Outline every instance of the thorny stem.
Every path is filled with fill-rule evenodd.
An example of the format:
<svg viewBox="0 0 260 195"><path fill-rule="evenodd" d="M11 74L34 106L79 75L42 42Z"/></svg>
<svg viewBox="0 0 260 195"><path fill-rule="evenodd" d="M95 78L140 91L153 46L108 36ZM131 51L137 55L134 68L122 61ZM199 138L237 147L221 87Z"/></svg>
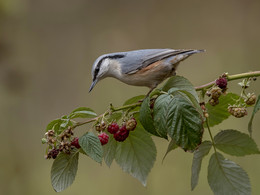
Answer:
<svg viewBox="0 0 260 195"><path fill-rule="evenodd" d="M260 71L254 71L252 72L243 73L239 74L231 75L227 75L226 77L228 81L236 80L244 78L255 77L259 77L260 75ZM215 84L215 81L212 81L208 83L197 87L195 87L196 91L199 91L204 90L208 88L209 88Z"/></svg>

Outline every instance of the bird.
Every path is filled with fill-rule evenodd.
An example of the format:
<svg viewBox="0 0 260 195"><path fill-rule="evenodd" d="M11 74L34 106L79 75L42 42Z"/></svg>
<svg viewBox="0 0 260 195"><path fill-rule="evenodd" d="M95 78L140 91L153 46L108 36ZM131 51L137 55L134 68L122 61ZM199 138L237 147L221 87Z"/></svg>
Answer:
<svg viewBox="0 0 260 195"><path fill-rule="evenodd" d="M142 50L137 50L122 52L111 53L102 55L97 58L94 63L92 67L92 83L88 91L91 92L95 85L101 80L107 77L111 77L115 78L124 83L135 86L146 86L150 89L147 95L149 95L157 86L159 84L169 77L176 75L176 69L179 63L187 58L193 54L203 52L206 50L186 49L140 49Z"/></svg>

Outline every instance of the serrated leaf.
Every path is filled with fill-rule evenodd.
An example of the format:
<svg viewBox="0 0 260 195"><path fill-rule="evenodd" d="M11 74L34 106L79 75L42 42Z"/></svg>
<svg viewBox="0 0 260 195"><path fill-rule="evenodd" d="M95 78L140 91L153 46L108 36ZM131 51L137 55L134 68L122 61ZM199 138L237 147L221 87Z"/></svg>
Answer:
<svg viewBox="0 0 260 195"><path fill-rule="evenodd" d="M174 76L172 77L166 82L162 88L162 90L166 92L170 89L174 87L174 88L178 88L179 90L183 90L188 92L191 93L196 99L198 103L199 101L199 99L196 91L194 87L190 82L190 81L185 78L181 76Z"/></svg>
<svg viewBox="0 0 260 195"><path fill-rule="evenodd" d="M154 143L150 135L144 129L139 126L137 126L137 128L133 131L131 131L129 137L123 142L118 143L116 153L115 159L117 163L123 170L139 180L144 186L146 185L147 177L153 166L156 158L156 148Z"/></svg>
<svg viewBox="0 0 260 195"><path fill-rule="evenodd" d="M193 157L192 166L191 184L191 189L194 190L198 183L200 170L201 170L201 166L203 158L208 154L212 146L212 143L209 141L204 141L194 153Z"/></svg>
<svg viewBox="0 0 260 195"><path fill-rule="evenodd" d="M181 147L185 150L194 150L201 142L203 131L202 123L202 119L200 115L197 111L191 104L191 103L182 97L177 96L173 97L172 95L164 94L158 97L155 102L154 109L154 123L156 128L161 132L168 132L169 136L175 140L177 145Z"/></svg>
<svg viewBox="0 0 260 195"><path fill-rule="evenodd" d="M98 137L91 132L89 132L83 135L83 136L79 138L79 143L84 152L91 158L97 162L100 163L102 162L103 152L102 146Z"/></svg>
<svg viewBox="0 0 260 195"><path fill-rule="evenodd" d="M152 134L156 136L166 138L167 140L167 132L165 131L157 131L154 125L154 124L152 116L152 112L150 108L150 99L151 98L147 97L143 100L141 107L140 108L140 114L139 119L141 123L145 130Z"/></svg>
<svg viewBox="0 0 260 195"><path fill-rule="evenodd" d="M69 118L73 119L74 118L89 118L96 117L97 115L92 109L84 107L80 107L72 111L70 115L69 114Z"/></svg>
<svg viewBox="0 0 260 195"><path fill-rule="evenodd" d="M51 182L53 187L56 192L60 192L64 190L72 184L75 178L77 172L78 166L78 160L79 154L77 150L73 150L72 149L71 154L60 153L54 161L51 170Z"/></svg>
<svg viewBox="0 0 260 195"><path fill-rule="evenodd" d="M138 95L140 96L136 96L129 99L125 101L123 105L128 105L136 103L139 101L144 99L145 97L145 95Z"/></svg>
<svg viewBox="0 0 260 195"><path fill-rule="evenodd" d="M251 116L250 120L248 124L248 130L251 137L252 135L252 123L255 115L260 108L260 95L259 95L255 105L254 108L254 109Z"/></svg>
<svg viewBox="0 0 260 195"><path fill-rule="evenodd" d="M177 90L179 91L174 92L179 94L181 95L192 103L193 105L200 114L202 116L203 116L203 112L199 103L196 98L198 97L196 96L195 98L190 92L183 90ZM170 91L174 88L172 88L167 92L170 93L172 92Z"/></svg>
<svg viewBox="0 0 260 195"><path fill-rule="evenodd" d="M164 161L165 158L169 152L177 148L178 148L178 146L174 140L172 138L169 144L166 152L164 156L162 161Z"/></svg>
<svg viewBox="0 0 260 195"><path fill-rule="evenodd" d="M218 133L214 138L215 144L218 149L230 155L239 156L243 156L253 154L258 154L260 153L254 140L247 135L247 134L240 132L236 130L228 129L229 130L224 130Z"/></svg>
<svg viewBox="0 0 260 195"><path fill-rule="evenodd" d="M51 130L57 130L55 131L59 130L60 126L61 122L62 124L62 119L56 119L52 121L47 125L46 130L46 131Z"/></svg>
<svg viewBox="0 0 260 195"><path fill-rule="evenodd" d="M112 134L109 133L109 142L107 144L103 146L104 160L108 167L110 167L112 163L115 158L116 151L117 145L118 142L114 139Z"/></svg>
<svg viewBox="0 0 260 195"><path fill-rule="evenodd" d="M247 173L238 165L236 163L224 158L220 153L214 153L211 157L209 162L208 171L208 182L211 188L215 195L226 195L224 194L233 195L250 195L251 193L251 188L249 179Z"/></svg>
<svg viewBox="0 0 260 195"><path fill-rule="evenodd" d="M235 104L236 100L238 100L240 96L237 95L232 93L228 93L227 95L222 95L219 99L219 104L215 106L211 106L208 102L205 106L209 115L208 121L209 119L209 126L211 126L211 127L219 124L225 120L230 116L230 113L228 111L228 106L231 105Z"/></svg>

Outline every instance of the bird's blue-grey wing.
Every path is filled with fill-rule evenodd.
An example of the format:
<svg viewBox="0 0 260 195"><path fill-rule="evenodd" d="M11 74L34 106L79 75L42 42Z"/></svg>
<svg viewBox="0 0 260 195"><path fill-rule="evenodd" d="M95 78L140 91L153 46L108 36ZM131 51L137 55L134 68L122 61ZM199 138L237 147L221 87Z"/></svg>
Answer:
<svg viewBox="0 0 260 195"><path fill-rule="evenodd" d="M164 49L148 49L144 50L138 50L130 52L127 53L127 58L123 58L122 61L123 65L122 68L122 72L125 74L132 74L136 72L145 67L146 67L155 62L166 58L172 56L176 55L187 50L182 50Z"/></svg>

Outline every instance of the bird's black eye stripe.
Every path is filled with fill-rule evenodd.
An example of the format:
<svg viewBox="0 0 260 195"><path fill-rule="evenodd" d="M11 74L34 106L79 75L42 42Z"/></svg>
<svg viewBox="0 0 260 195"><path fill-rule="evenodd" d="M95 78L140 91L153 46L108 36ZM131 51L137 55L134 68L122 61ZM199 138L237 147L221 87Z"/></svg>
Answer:
<svg viewBox="0 0 260 195"><path fill-rule="evenodd" d="M125 55L123 54L115 54L117 55L113 55L105 57L106 58L112 59L116 59L125 57Z"/></svg>
<svg viewBox="0 0 260 195"><path fill-rule="evenodd" d="M103 61L104 60L108 58L109 59L117 59L125 57L125 55L123 54L116 54L114 55L106 56L100 59L96 67L94 72L94 76L93 80L95 80L97 76L100 69L100 67Z"/></svg>

